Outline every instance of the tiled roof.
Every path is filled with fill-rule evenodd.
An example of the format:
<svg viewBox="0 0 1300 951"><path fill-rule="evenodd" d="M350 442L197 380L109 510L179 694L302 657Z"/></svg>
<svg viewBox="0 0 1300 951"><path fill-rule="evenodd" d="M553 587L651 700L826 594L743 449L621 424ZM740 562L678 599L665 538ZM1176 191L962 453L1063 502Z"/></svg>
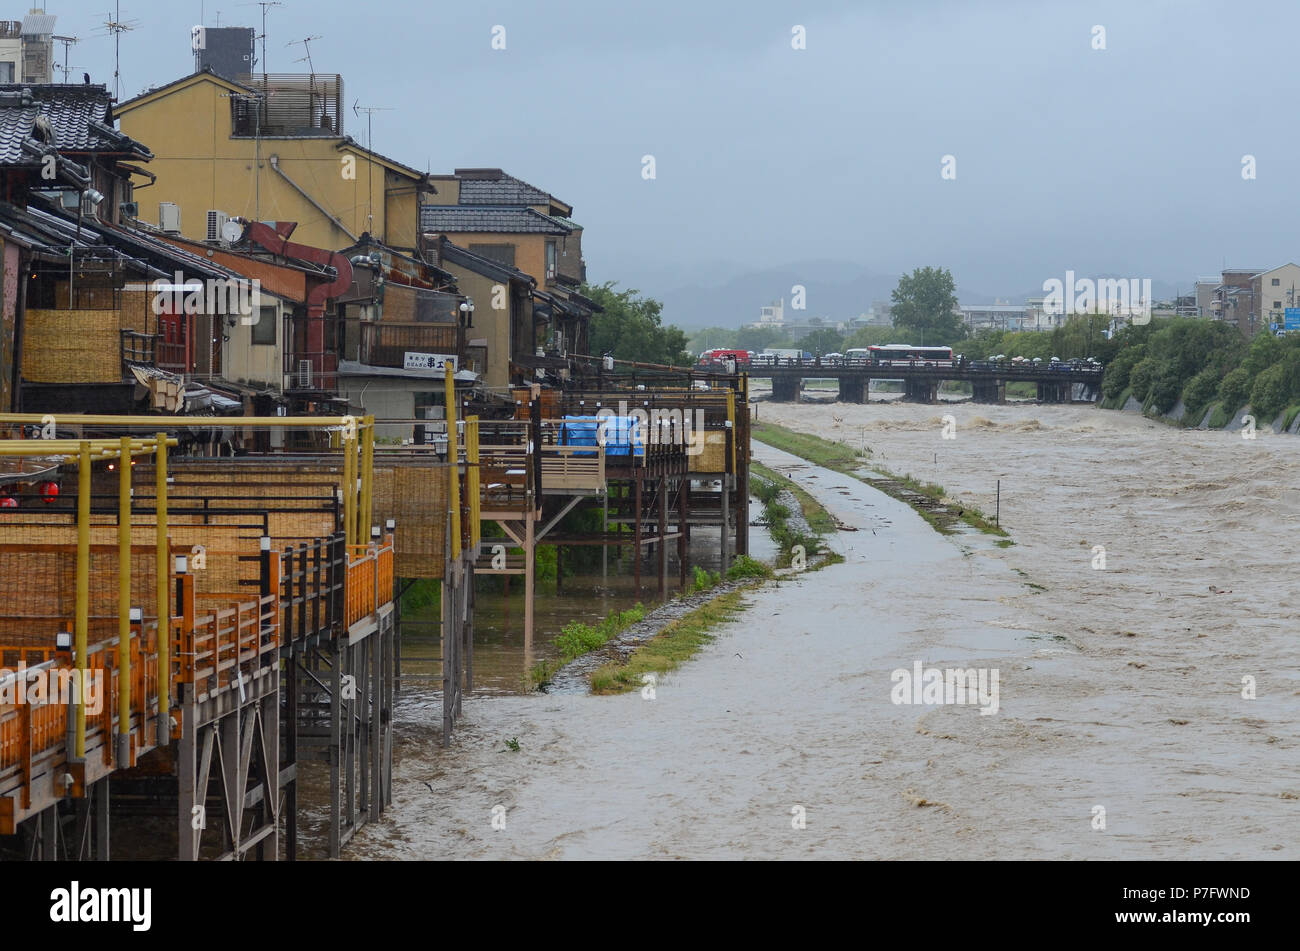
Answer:
<svg viewBox="0 0 1300 951"><path fill-rule="evenodd" d="M443 262L464 267L476 273L497 277L502 280L515 280L535 284L537 280L519 269L469 251L444 238L441 248Z"/></svg>
<svg viewBox="0 0 1300 951"><path fill-rule="evenodd" d="M46 116L53 134L52 146L62 152L103 152L126 153L149 160L153 155L146 147L113 128L110 117L111 97L104 85L9 85L0 85L0 164L31 164L33 159L24 156L23 141L28 140L41 147L46 146L33 132L39 115Z"/></svg>
<svg viewBox="0 0 1300 951"><path fill-rule="evenodd" d="M464 205L494 205L498 206L550 204L551 195L521 180L503 173L500 178L490 179L461 178L460 183L459 202Z"/></svg>
<svg viewBox="0 0 1300 951"><path fill-rule="evenodd" d="M557 218L539 213L529 208L476 206L472 205L426 205L421 208L420 223L424 232L492 232L566 234L575 229Z"/></svg>

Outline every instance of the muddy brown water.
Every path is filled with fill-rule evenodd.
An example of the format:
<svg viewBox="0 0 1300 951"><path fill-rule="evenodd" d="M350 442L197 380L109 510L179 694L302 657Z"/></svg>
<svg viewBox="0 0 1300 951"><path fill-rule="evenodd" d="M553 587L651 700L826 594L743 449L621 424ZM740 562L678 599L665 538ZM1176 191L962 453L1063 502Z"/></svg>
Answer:
<svg viewBox="0 0 1300 951"><path fill-rule="evenodd" d="M406 696L399 710L394 807L383 821L363 831L348 852L350 858L1139 858L1296 858L1300 853L1300 658L1290 561L1300 508L1300 444L1294 437L1187 432L1089 406L820 406L763 404L762 417L868 449L891 470L945 485L954 498L992 512L996 480L1002 479L1002 522L1017 543L1004 550L973 534L942 538L906 507L859 482L760 446L757 458L784 469L853 529L835 540L847 561L749 594L750 609L692 662L660 682L654 696L482 696L469 699L450 750L439 749L436 694ZM988 716L972 705L908 705L891 703L892 671L923 666L982 668L1000 673L999 710ZM957 417L956 439L941 439L944 412ZM1255 699L1242 697L1245 677L1254 678ZM1106 568L1094 567L1097 546L1105 547Z"/></svg>

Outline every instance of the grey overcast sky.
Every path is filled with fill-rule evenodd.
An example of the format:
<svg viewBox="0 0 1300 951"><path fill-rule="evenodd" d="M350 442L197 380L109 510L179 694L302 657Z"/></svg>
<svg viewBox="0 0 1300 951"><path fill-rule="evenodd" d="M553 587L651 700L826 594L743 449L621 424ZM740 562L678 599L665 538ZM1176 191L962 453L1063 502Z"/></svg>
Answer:
<svg viewBox="0 0 1300 951"><path fill-rule="evenodd" d="M306 71L292 40L319 34L311 49L317 72L342 72L348 101L393 109L374 116L374 147L408 164L442 173L459 166L499 166L576 206L592 281L615 279L651 293L690 283L722 283L738 274L800 262L836 262L881 275L929 264L951 268L961 289L1015 297L1066 271L1142 278L1181 285L1228 265L1265 267L1299 258L1296 211L1300 126L1295 120L1300 5L1293 0L911 0L896 2L529 0L447 3L286 0L269 13L268 70ZM260 8L243 2L124 0L120 17L137 24L121 41L123 99L192 72L189 27L200 23L259 26ZM113 0L49 1L61 33L87 37L70 54L97 81L112 82L112 40L94 36ZM364 121L349 116L344 130L365 141ZM657 178L642 179L642 155L654 155ZM944 155L955 156L956 179L940 177ZM506 49L492 50L492 30L504 26ZM1255 156L1257 178L1242 178L1245 155ZM806 30L806 49L792 49L793 27ZM1097 26L1104 27L1105 49L1094 49Z"/></svg>

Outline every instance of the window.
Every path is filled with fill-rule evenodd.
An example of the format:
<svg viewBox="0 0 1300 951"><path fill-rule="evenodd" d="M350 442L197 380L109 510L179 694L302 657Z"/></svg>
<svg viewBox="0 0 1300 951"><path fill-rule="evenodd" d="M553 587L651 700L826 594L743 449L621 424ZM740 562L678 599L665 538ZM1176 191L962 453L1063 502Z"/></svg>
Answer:
<svg viewBox="0 0 1300 951"><path fill-rule="evenodd" d="M556 242L552 241L546 241L546 278L554 277L556 273L557 261L556 255L557 251Z"/></svg>
<svg viewBox="0 0 1300 951"><path fill-rule="evenodd" d="M1280 286L1280 278L1272 278L1271 281L1271 286Z"/></svg>
<svg viewBox="0 0 1300 951"><path fill-rule="evenodd" d="M515 266L515 244L469 244L470 252L511 267Z"/></svg>
<svg viewBox="0 0 1300 951"><path fill-rule="evenodd" d="M1273 303L1273 309L1276 310L1282 309L1282 304L1280 300L1274 300Z"/></svg>
<svg viewBox="0 0 1300 951"><path fill-rule="evenodd" d="M15 64L12 62L0 62L0 83L11 84L15 82Z"/></svg>
<svg viewBox="0 0 1300 951"><path fill-rule="evenodd" d="M268 306L264 305L260 307L259 318L256 323L251 326L251 344L256 345L267 345L274 346L277 340L276 327L278 316L278 308L274 305Z"/></svg>

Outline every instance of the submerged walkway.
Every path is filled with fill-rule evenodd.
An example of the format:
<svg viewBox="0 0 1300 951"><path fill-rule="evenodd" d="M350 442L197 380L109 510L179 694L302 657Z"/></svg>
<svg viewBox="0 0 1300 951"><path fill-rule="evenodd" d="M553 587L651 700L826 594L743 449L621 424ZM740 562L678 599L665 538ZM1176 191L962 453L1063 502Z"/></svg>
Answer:
<svg viewBox="0 0 1300 951"><path fill-rule="evenodd" d="M354 858L1092 858L1259 854L1258 843L1228 842L1201 851L1187 841L1175 791L1160 788L1113 721L1114 709L1099 710L1094 672L1067 641L1041 633L1039 616L1025 605L1051 607L997 557L982 536L940 537L910 509L865 484L756 443L754 457L793 476L850 529L831 540L847 561L754 591L750 609L692 662L660 681L654 697L533 696L465 700L465 724L448 752L434 750L417 704L407 701L398 710L399 757L391 818L359 834L350 853ZM905 706L891 703L892 670L926 666L998 668L1000 710L984 717L976 706ZM1112 818L1108 833L1092 829L1092 806L1105 802ZM791 827L799 807L807 827Z"/></svg>

